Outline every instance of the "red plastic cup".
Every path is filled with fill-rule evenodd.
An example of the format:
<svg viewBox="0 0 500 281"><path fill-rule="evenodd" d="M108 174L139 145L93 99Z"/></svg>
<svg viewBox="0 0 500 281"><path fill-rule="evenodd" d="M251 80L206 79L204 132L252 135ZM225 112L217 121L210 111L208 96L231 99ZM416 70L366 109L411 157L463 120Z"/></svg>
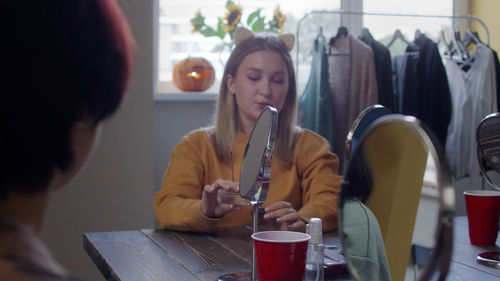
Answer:
<svg viewBox="0 0 500 281"><path fill-rule="evenodd" d="M479 246L484 246L495 245L497 237L499 224L500 200L500 192L483 190L464 191L466 205L469 233L471 244Z"/></svg>
<svg viewBox="0 0 500 281"><path fill-rule="evenodd" d="M254 243L256 258L258 281L266 281L271 280L302 281L304 276L307 250L308 246L308 242L311 236L305 233L288 231L264 231L255 233L252 236Z"/></svg>

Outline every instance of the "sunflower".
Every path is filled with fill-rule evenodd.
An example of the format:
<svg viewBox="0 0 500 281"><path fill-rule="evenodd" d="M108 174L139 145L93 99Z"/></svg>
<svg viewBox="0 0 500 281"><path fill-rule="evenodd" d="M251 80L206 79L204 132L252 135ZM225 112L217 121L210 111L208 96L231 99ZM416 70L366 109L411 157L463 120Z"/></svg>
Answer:
<svg viewBox="0 0 500 281"><path fill-rule="evenodd" d="M192 31L192 33L194 33L201 30L201 28L206 24L204 23L205 17L201 15L201 11L198 10L195 15L194 18L191 19L191 24L193 28Z"/></svg>
<svg viewBox="0 0 500 281"><path fill-rule="evenodd" d="M234 32L237 26L244 25L241 21L242 19L242 6L233 2L236 0L226 0L225 8L226 9L224 17L217 17L218 21L215 27L207 25L205 22L205 18L199 10L195 13L194 17L190 19L191 24L193 28L192 33L198 33L205 37L218 37L222 42L215 46L213 50L221 52L227 49L231 50L234 45L232 41ZM261 32L261 31L277 33L283 32L284 28L284 24L286 19L281 10L279 5L277 5L271 20L266 22L266 17L261 14L262 7L251 12L246 19L247 28L251 29L254 32ZM227 36L229 33L229 43L227 40Z"/></svg>
<svg viewBox="0 0 500 281"><path fill-rule="evenodd" d="M284 30L284 24L286 20L286 17L282 12L279 5L278 4L276 8L274 11L274 16L273 20L276 25L277 29L278 27L281 32L285 31Z"/></svg>
<svg viewBox="0 0 500 281"><path fill-rule="evenodd" d="M240 22L242 13L242 7L238 5L231 1L228 1L226 7L228 11L224 19L226 23L223 24L226 32L232 32Z"/></svg>

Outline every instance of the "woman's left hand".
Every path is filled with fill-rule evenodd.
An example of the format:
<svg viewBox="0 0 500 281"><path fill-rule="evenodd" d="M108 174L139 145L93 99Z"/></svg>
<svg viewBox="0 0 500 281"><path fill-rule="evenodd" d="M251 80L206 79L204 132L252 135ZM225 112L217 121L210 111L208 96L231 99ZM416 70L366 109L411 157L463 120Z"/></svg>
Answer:
<svg viewBox="0 0 500 281"><path fill-rule="evenodd" d="M291 203L284 201L280 201L272 204L266 207L265 210L264 219L269 222L273 224L277 229L282 230L305 232L306 228L305 222L300 217L297 211L292 207Z"/></svg>

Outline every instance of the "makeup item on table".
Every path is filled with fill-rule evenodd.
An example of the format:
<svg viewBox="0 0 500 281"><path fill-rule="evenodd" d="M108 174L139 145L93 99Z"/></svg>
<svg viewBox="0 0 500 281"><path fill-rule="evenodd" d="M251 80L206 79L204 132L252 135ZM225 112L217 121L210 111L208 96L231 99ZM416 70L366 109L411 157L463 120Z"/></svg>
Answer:
<svg viewBox="0 0 500 281"><path fill-rule="evenodd" d="M312 237L309 241L308 246L304 281L324 281L324 251L322 227L322 223L321 219L317 218L311 218L307 227L308 233Z"/></svg>

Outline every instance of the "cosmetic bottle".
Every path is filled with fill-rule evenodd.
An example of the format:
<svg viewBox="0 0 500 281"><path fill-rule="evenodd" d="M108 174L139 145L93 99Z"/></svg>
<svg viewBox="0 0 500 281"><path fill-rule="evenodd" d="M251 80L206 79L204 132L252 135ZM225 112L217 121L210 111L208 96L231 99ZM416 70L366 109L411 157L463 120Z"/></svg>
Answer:
<svg viewBox="0 0 500 281"><path fill-rule="evenodd" d="M309 240L307 253L305 274L304 275L304 281L324 281L324 248L322 236L322 223L321 219L317 218L311 218L307 227L308 234L312 235L310 240Z"/></svg>

